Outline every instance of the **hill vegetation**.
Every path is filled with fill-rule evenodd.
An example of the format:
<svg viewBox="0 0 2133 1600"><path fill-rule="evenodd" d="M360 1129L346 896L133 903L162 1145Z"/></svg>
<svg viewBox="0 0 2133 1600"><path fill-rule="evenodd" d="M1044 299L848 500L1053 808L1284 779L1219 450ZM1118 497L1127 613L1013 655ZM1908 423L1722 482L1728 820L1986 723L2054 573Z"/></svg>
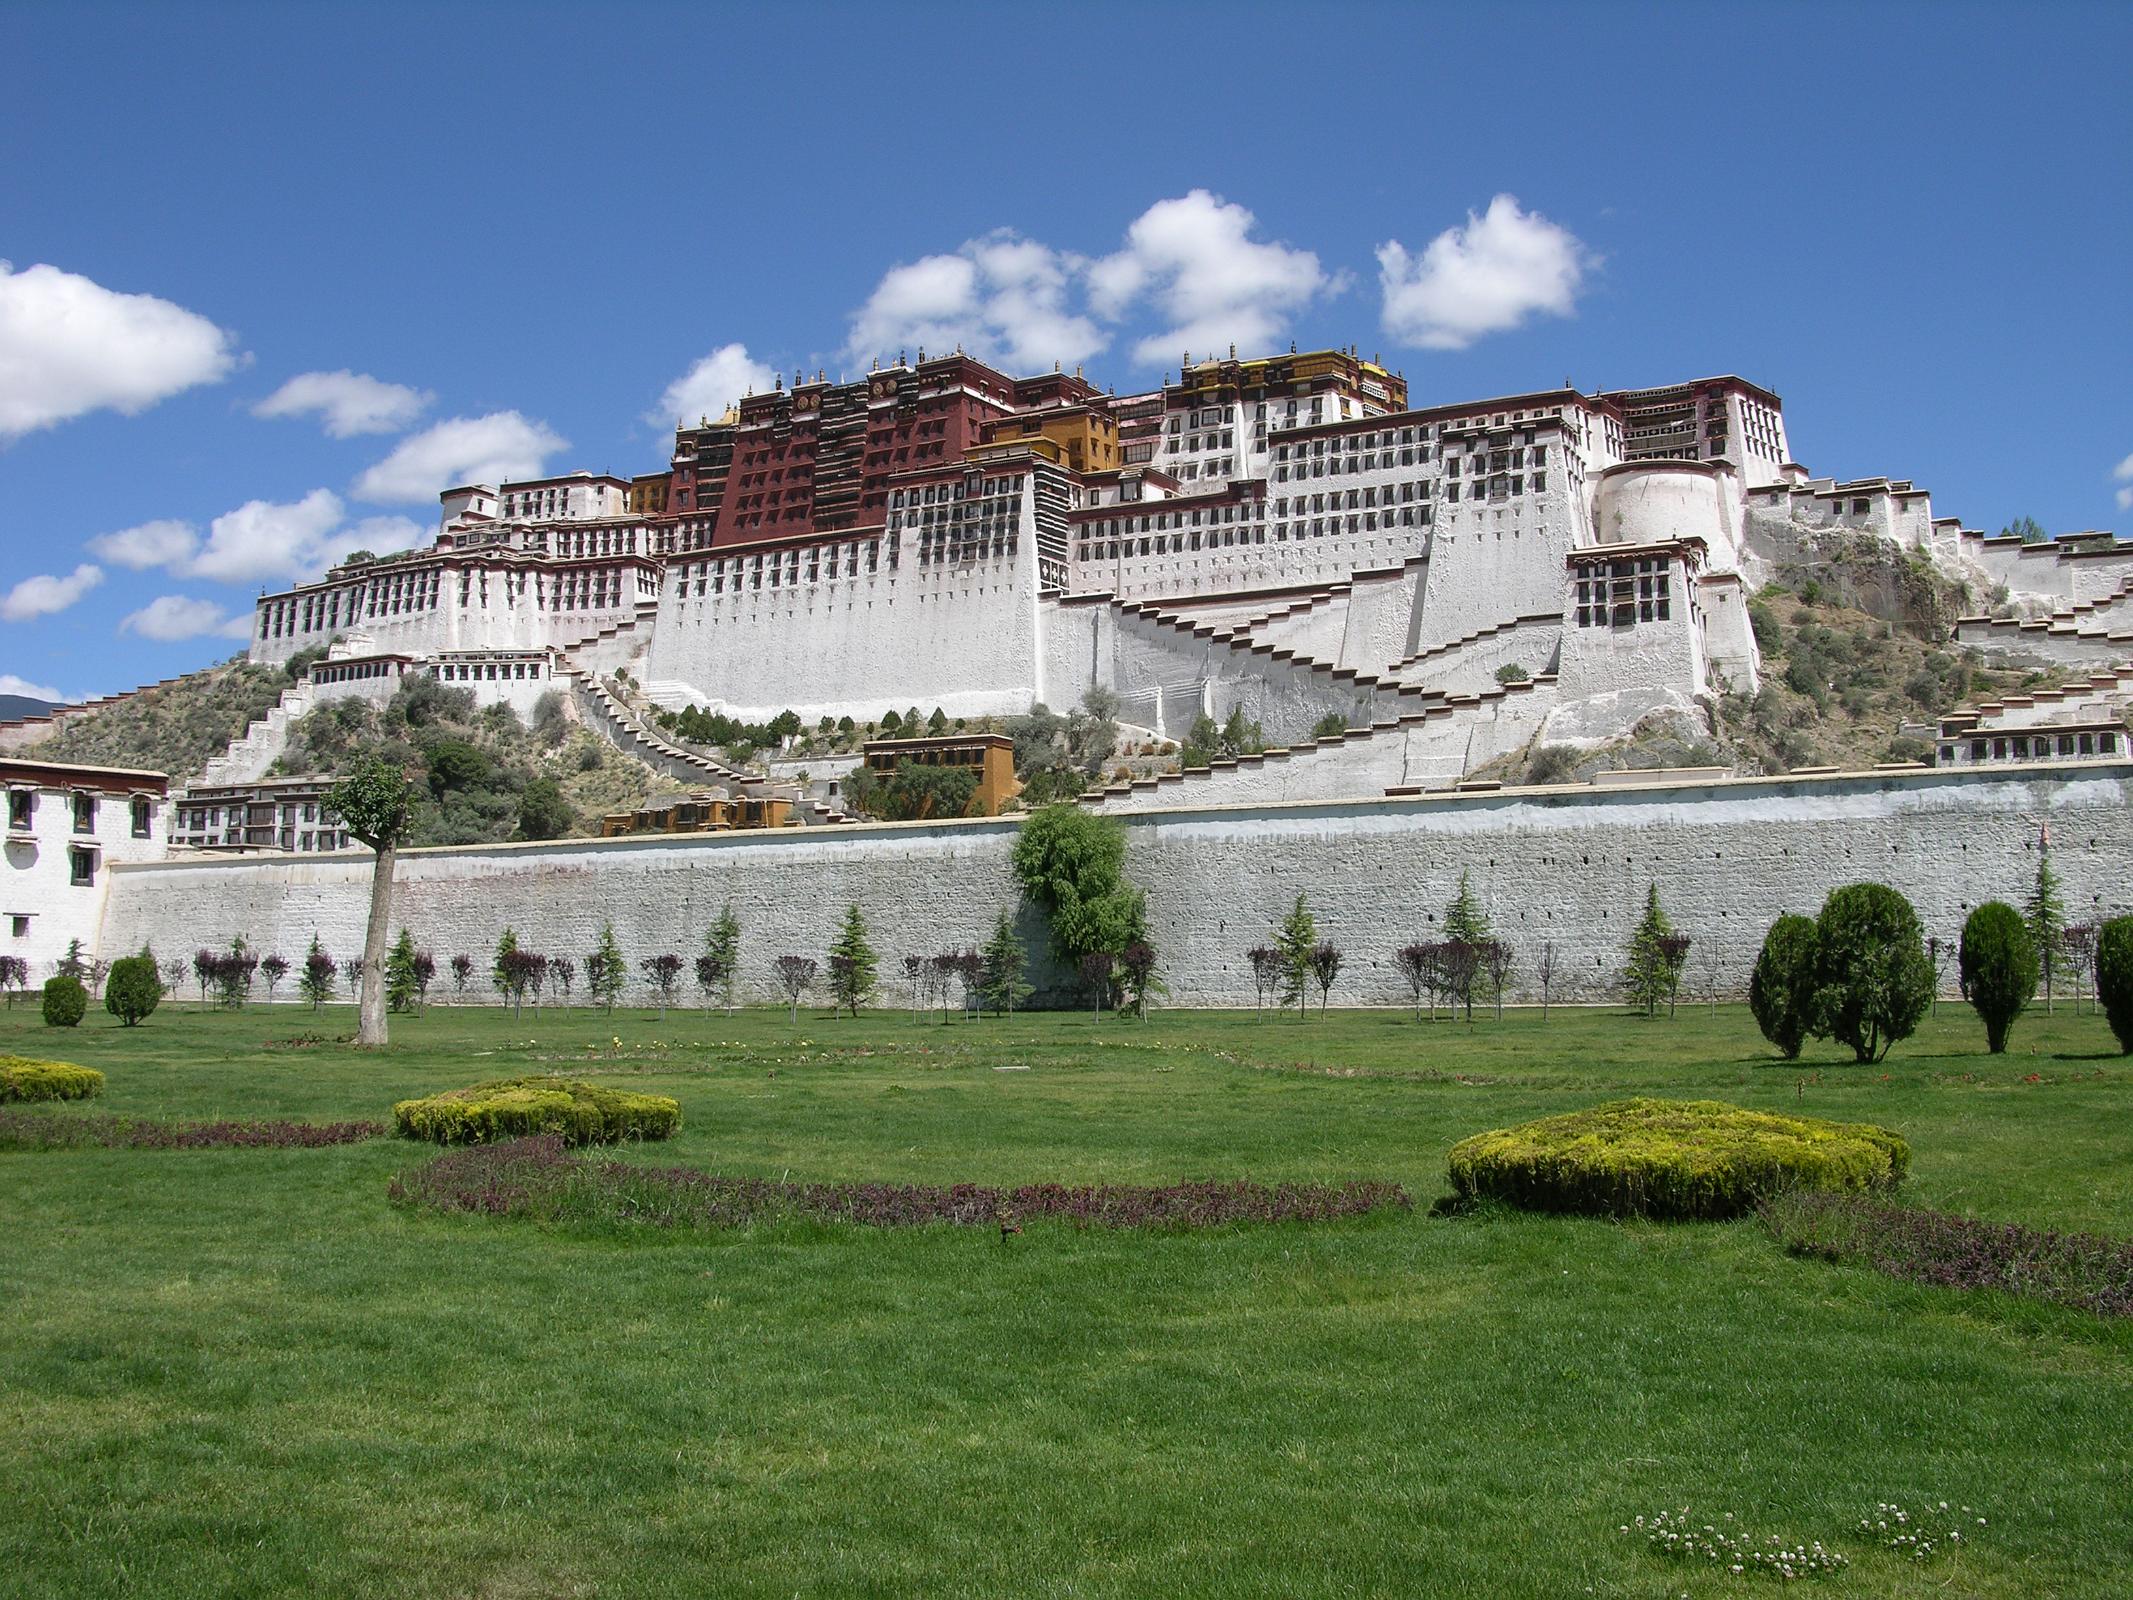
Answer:
<svg viewBox="0 0 2133 1600"><path fill-rule="evenodd" d="M36 759L158 771L180 780L192 776L269 711L295 680L288 669L251 663L241 655L213 667L149 687L69 721L56 734L32 747ZM291 662L300 673L309 662Z"/></svg>
<svg viewBox="0 0 2133 1600"><path fill-rule="evenodd" d="M538 703L530 726L503 704L476 709L471 692L414 676L380 708L353 697L328 703L296 722L274 772L279 775L339 773L361 750L374 750L415 777L418 791L407 843L415 846L471 844L577 836L597 832L600 816L687 791L608 745L570 719L560 694L550 693Z"/></svg>

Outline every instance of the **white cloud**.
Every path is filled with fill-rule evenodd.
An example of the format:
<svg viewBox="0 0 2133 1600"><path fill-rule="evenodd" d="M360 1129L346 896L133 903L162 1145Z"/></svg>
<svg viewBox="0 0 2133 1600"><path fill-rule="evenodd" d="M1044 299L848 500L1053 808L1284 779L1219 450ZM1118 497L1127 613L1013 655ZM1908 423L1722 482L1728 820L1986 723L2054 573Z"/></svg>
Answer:
<svg viewBox="0 0 2133 1600"><path fill-rule="evenodd" d="M338 371L304 373L291 378L272 395L251 407L254 417L277 418L318 414L328 435L337 438L397 432L412 424L435 398L434 394L343 369Z"/></svg>
<svg viewBox="0 0 2133 1600"><path fill-rule="evenodd" d="M172 519L160 519L130 528L92 538L88 546L92 553L117 565L136 570L164 567L177 568L190 558L198 546L198 533L188 522Z"/></svg>
<svg viewBox="0 0 2133 1600"><path fill-rule="evenodd" d="M158 642L176 642L210 635L229 638L249 639L253 630L252 613L226 614L221 606L206 600L178 595L162 595L122 619L118 629Z"/></svg>
<svg viewBox="0 0 2133 1600"><path fill-rule="evenodd" d="M666 388L656 408L645 414L645 421L663 427L678 421L686 424L695 418L715 419L747 393L770 390L776 377L771 368L750 357L745 345L737 342L721 346L693 364L689 370Z"/></svg>
<svg viewBox="0 0 2133 1600"><path fill-rule="evenodd" d="M292 504L253 500L213 520L206 541L195 554L174 568L186 575L232 582L306 574L321 566L317 553L322 542L342 524L344 505L330 490L319 488Z"/></svg>
<svg viewBox="0 0 2133 1600"><path fill-rule="evenodd" d="M234 367L233 336L191 311L150 295L113 292L84 277L41 263L18 272L0 260L0 440L12 439L107 406L130 416L184 389L222 379Z"/></svg>
<svg viewBox="0 0 2133 1600"><path fill-rule="evenodd" d="M412 503L433 500L443 489L470 482L492 483L541 476L547 455L566 447L566 442L543 423L528 420L515 410L471 418L451 418L401 441L389 455L362 473L351 490L357 499L385 503Z"/></svg>
<svg viewBox="0 0 2133 1600"><path fill-rule="evenodd" d="M1485 335L1514 329L1536 313L1571 316L1586 271L1598 262L1573 234L1537 213L1522 210L1514 196L1499 193L1483 215L1469 212L1466 224L1444 230L1416 257L1395 240L1379 246L1384 331L1399 342L1434 349L1462 350Z"/></svg>
<svg viewBox="0 0 2133 1600"><path fill-rule="evenodd" d="M338 528L314 542L308 551L311 559L308 571L319 571L339 561L352 551L364 550L378 556L410 548L429 538L429 530L408 517L392 515L367 517Z"/></svg>
<svg viewBox="0 0 2133 1600"><path fill-rule="evenodd" d="M1002 229L962 245L955 251L892 267L854 317L846 349L853 360L890 359L898 352L944 355L959 346L970 354L1023 373L1079 362L1103 349L1109 340L1092 319L1069 309L1068 302L1088 266L1084 259Z"/></svg>
<svg viewBox="0 0 2133 1600"><path fill-rule="evenodd" d="M2133 510L2133 454L2129 454L2114 470L2114 479L2122 485L2116 492L2116 503L2120 510Z"/></svg>
<svg viewBox="0 0 2133 1600"><path fill-rule="evenodd" d="M1167 331L1141 340L1134 351L1140 361L1154 363L1190 351L1205 355L1233 342L1247 353L1269 349L1292 313L1336 286L1312 252L1252 239L1253 213L1200 188L1183 197L1156 202L1128 228L1126 248L1094 263L1089 270L1091 305L1098 316L1114 321L1146 297L1172 325Z"/></svg>
<svg viewBox="0 0 2133 1600"><path fill-rule="evenodd" d="M84 563L65 576L37 575L19 581L0 600L0 620L24 621L67 610L102 581L103 573L97 566Z"/></svg>
<svg viewBox="0 0 2133 1600"><path fill-rule="evenodd" d="M57 704L66 704L69 698L53 687L37 684L12 673L0 673L0 695L15 695Z"/></svg>

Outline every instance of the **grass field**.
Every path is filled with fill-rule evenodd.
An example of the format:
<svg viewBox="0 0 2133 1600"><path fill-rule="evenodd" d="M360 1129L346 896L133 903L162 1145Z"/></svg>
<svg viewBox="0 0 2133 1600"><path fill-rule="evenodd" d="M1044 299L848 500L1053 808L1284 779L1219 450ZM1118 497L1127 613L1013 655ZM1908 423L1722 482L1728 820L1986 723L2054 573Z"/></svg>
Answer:
<svg viewBox="0 0 2133 1600"><path fill-rule="evenodd" d="M1494 1214L1431 1218L1449 1144L1466 1133L1635 1091L1700 1096L1894 1126L1913 1142L1912 1199L2003 1220L2123 1234L2133 1228L2133 1073L2094 1016L2024 1019L2008 1056L1990 1059L1968 1011L1947 1004L1919 1037L1869 1069L1824 1049L1778 1064L1738 1008L1656 1021L1564 1010L1464 1025L1358 1013L1302 1024L1182 1012L1134 1025L1067 1014L942 1027L893 1012L848 1019L446 1010L399 1020L387 1055L288 1041L354 1031L348 1008L208 1014L169 1005L132 1033L97 1012L73 1035L0 1013L0 1052L62 1056L110 1074L100 1111L177 1116L385 1117L394 1098L564 1064L682 1100L684 1131L642 1158L766 1176L961 1181L1397 1178L1416 1210L1323 1226L1166 1233L783 1227L722 1236L576 1231L391 1209L385 1182L427 1152L390 1140L323 1149L0 1153L0 1591L30 1595L692 1596L746 1594L1705 1596L1770 1581L1670 1563L1617 1528L1665 1507L1840 1549L1854 1564L1818 1585L1837 1595L2111 1595L2133 1580L2133 1327L2005 1297L1925 1289L1781 1253L1756 1224L1648 1225ZM1960 1552L1916 1564L1877 1551L1856 1525L1880 1501L1978 1507Z"/></svg>

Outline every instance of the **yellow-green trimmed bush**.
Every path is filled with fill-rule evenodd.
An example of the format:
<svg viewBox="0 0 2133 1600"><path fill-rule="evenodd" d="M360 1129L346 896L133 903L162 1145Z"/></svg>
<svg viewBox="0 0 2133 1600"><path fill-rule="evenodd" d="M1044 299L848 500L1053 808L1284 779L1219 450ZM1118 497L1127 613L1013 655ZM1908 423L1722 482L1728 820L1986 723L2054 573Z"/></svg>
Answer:
<svg viewBox="0 0 2133 1600"><path fill-rule="evenodd" d="M665 1139L679 1127L682 1115L675 1099L552 1077L534 1076L488 1082L394 1105L395 1128L401 1136L441 1144L483 1143L538 1134L554 1134L570 1145L613 1143L628 1139Z"/></svg>
<svg viewBox="0 0 2133 1600"><path fill-rule="evenodd" d="M65 1063L42 1061L13 1056L0 1056L0 1102L88 1099L101 1093L105 1079L102 1071Z"/></svg>
<svg viewBox="0 0 2133 1600"><path fill-rule="evenodd" d="M1472 1136L1454 1145L1449 1158L1451 1182L1462 1199L1492 1198L1535 1210L1679 1218L1725 1218L1747 1213L1763 1198L1794 1188L1857 1192L1888 1188L1900 1182L1908 1169L1909 1147L1901 1137L1880 1127L1758 1112L1714 1101L1672 1101L1639 1097Z"/></svg>

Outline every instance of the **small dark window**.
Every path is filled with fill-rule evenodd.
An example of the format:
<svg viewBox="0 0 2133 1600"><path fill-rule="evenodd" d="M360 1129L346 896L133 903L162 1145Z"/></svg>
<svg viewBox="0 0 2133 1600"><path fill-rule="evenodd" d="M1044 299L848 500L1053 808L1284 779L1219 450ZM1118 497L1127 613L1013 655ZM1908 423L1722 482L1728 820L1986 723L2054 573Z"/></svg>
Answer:
<svg viewBox="0 0 2133 1600"><path fill-rule="evenodd" d="M18 939L27 938L30 930L30 917L25 914L15 914L10 916L11 936Z"/></svg>
<svg viewBox="0 0 2133 1600"><path fill-rule="evenodd" d="M131 831L133 837L145 839L151 837L152 809L151 803L146 798L135 798L131 804Z"/></svg>
<svg viewBox="0 0 2133 1600"><path fill-rule="evenodd" d="M73 886L89 886L93 884L95 872L95 852L83 849L70 850L70 881Z"/></svg>
<svg viewBox="0 0 2133 1600"><path fill-rule="evenodd" d="M9 791L8 804L9 828L15 830L28 830L31 826L36 797L34 791L23 789Z"/></svg>
<svg viewBox="0 0 2133 1600"><path fill-rule="evenodd" d="M97 812L97 799L94 794L77 793L72 798L74 832L85 833L94 832Z"/></svg>

